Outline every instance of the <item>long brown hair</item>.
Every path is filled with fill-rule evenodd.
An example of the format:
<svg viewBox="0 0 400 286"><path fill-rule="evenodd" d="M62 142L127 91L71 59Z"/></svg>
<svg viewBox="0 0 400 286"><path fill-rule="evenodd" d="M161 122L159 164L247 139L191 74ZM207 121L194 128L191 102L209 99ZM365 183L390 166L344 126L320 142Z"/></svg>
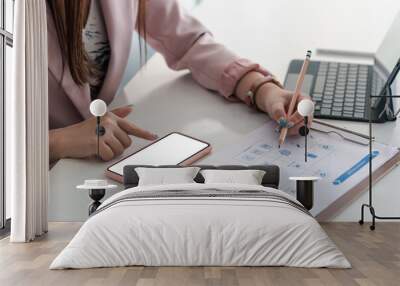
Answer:
<svg viewBox="0 0 400 286"><path fill-rule="evenodd" d="M90 10L91 0L46 0L54 21L62 56L63 66L67 63L72 77L76 84L81 85L88 83L93 84L99 75L98 68L89 58L83 43L82 34L87 22ZM137 28L142 38L139 39L139 46L141 63L147 59L147 52L145 43L146 39L146 26L145 19L146 15L145 0L139 0Z"/></svg>

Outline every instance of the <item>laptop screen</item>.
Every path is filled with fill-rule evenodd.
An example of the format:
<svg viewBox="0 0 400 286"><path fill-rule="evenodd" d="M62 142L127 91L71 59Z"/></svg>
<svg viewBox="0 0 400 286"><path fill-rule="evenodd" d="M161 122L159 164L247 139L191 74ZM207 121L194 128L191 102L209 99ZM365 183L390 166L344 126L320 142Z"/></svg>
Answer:
<svg viewBox="0 0 400 286"><path fill-rule="evenodd" d="M400 72L398 71L397 70L397 74L396 74L394 79L390 86L392 94L393 95L395 95L399 96L400 94Z"/></svg>
<svg viewBox="0 0 400 286"><path fill-rule="evenodd" d="M392 96L400 96L400 58L396 66L392 72L389 77L389 86L387 86L391 89L387 91L390 92ZM393 109L394 115L393 113L393 118L395 118L399 115L400 111L400 98L398 97L393 97L392 100Z"/></svg>
<svg viewBox="0 0 400 286"><path fill-rule="evenodd" d="M400 72L395 73L394 69L400 58L400 12L398 12L391 26L385 36L383 41L380 46L375 56L374 72L385 81L386 83L390 75L391 80L390 89L392 95L400 95ZM387 106L386 112L389 117L394 118L399 114L400 108L400 98L391 98L391 107ZM376 89L372 89L373 95L380 95L381 93L388 94L388 92L385 85L381 90Z"/></svg>
<svg viewBox="0 0 400 286"><path fill-rule="evenodd" d="M375 67L386 82L388 77L396 65L400 57L400 11L396 16L393 23L388 31L385 36L384 39L375 56ZM399 94L400 82L400 76L399 73L392 84L392 94Z"/></svg>

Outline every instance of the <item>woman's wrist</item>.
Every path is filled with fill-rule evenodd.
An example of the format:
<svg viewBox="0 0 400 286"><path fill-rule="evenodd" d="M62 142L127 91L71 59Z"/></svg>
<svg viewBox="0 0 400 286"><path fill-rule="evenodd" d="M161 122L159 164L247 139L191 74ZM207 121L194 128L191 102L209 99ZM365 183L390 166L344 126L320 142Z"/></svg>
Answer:
<svg viewBox="0 0 400 286"><path fill-rule="evenodd" d="M54 129L49 131L49 152L50 162L53 162L65 157L63 145L63 138L61 130L63 129Z"/></svg>
<svg viewBox="0 0 400 286"><path fill-rule="evenodd" d="M271 76L266 77L266 75L256 71L251 71L244 76L239 82L236 88L236 92L235 93L238 98L244 102L249 105L254 104L256 108L266 113L268 109L268 98L272 94L276 93L277 90L282 90L282 87L278 81L277 81ZM249 91L253 92L252 98L249 98Z"/></svg>
<svg viewBox="0 0 400 286"><path fill-rule="evenodd" d="M265 75L262 74L256 71L250 71L242 77L236 87L235 92L236 97L245 102L246 102L247 93L251 88L254 82L260 79L261 78L265 78Z"/></svg>
<svg viewBox="0 0 400 286"><path fill-rule="evenodd" d="M258 109L264 112L267 112L268 100L268 99L274 92L274 91L278 89L280 90L282 89L278 85L273 82L269 82L262 85L258 91L254 96L254 103Z"/></svg>

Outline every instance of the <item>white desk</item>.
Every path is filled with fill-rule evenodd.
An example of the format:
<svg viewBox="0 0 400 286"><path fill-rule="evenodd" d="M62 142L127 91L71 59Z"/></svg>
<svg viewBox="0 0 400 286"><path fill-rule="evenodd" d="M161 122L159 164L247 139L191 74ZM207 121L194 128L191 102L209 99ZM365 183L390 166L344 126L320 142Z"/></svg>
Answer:
<svg viewBox="0 0 400 286"><path fill-rule="evenodd" d="M194 12L210 29L218 41L225 44L239 54L258 62L272 71L283 81L290 60L294 58L302 58L307 49L325 48L374 52L377 48L400 6L400 1L396 0L339 0L332 1L310 0L306 1L286 0L206 0ZM160 55L156 55L149 62L146 68L126 86L126 96L119 96L112 104L112 108L133 102L134 110L129 118L137 124L160 135L173 131L179 131L205 140L211 143L215 152L243 137L249 132L261 126L267 119L265 115L259 114L242 104L229 103L221 97L198 86L186 72L174 72L168 69ZM70 221L80 221L86 219L89 200L87 194L75 191L75 186L85 179L102 178L104 169L110 164L91 161L66 159L59 162L50 172L49 220ZM400 169L396 168L375 186L375 208L380 215L399 215L400 207L400 192L397 188ZM376 128L376 137L385 139L389 144L400 146L400 125L396 123L387 123ZM343 221L357 221L360 216L360 204L368 201L366 193L345 208L334 220ZM367 128L366 124L339 122L346 127L366 132ZM133 144L124 154L130 153L147 144L142 140L136 139ZM212 154L204 162L213 162Z"/></svg>

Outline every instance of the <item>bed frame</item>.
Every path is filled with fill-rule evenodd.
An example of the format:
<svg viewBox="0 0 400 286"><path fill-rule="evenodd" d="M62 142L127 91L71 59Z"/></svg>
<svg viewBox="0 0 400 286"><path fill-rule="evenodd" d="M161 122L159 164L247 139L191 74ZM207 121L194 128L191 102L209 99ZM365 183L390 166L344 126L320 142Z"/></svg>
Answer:
<svg viewBox="0 0 400 286"><path fill-rule="evenodd" d="M253 165L249 166L233 165L223 165L219 166L205 165L194 165L202 170L207 169L232 170L262 170L266 172L262 180L262 186L278 189L279 188L280 172L279 167L275 165ZM313 181L305 180L307 178L296 178L296 199L308 210L312 210L314 199ZM169 165L160 166L140 165L128 165L124 167L123 184L124 182L125 189L135 187L138 185L139 179L138 175L134 169L138 167L159 168L181 168L185 166ZM194 180L198 183L204 183L204 178L199 172Z"/></svg>
<svg viewBox="0 0 400 286"><path fill-rule="evenodd" d="M202 170L208 169L229 170L262 170L266 172L262 180L262 186L278 189L279 188L280 172L279 167L275 165L253 165L249 166L231 165L211 166L213 165L194 165ZM135 170L136 167L159 168L184 168L184 166L172 165L163 165L159 166L147 165L128 165L124 167L123 174L123 180L124 188L126 189L138 186L139 181L139 177ZM307 189L303 185L304 181L297 181L297 200L305 206L309 211L313 205L313 192L312 183ZM105 190L90 190L89 195L93 202L89 207L89 217L101 204L100 200L105 196ZM200 183L204 183L204 178L199 172L194 179L195 182Z"/></svg>

